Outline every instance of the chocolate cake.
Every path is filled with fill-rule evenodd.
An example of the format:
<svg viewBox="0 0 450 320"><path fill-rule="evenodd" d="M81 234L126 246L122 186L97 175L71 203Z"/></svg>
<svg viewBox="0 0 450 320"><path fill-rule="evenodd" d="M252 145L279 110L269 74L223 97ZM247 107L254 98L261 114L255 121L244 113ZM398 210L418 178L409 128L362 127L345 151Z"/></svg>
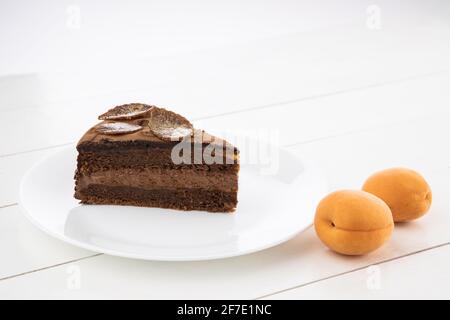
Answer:
<svg viewBox="0 0 450 320"><path fill-rule="evenodd" d="M86 204L102 204L125 205L168 208L182 210L200 210L214 212L233 212L237 203L239 162L239 150L224 140L208 134L202 130L195 129L187 119L175 113L159 107L143 104L134 103L115 107L98 117L102 121L87 131L77 144L78 156L75 177L75 198Z"/></svg>

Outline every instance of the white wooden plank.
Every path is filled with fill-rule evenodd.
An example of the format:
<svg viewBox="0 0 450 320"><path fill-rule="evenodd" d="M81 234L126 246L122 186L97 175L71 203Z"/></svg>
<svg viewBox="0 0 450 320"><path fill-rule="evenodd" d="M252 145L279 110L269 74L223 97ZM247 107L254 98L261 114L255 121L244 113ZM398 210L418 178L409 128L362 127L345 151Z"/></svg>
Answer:
<svg viewBox="0 0 450 320"><path fill-rule="evenodd" d="M450 174L450 153L445 147L449 130L447 126L448 117L442 117L428 116L408 123L388 125L376 130L370 130L342 136L333 137L309 143L300 144L292 148L297 154L310 157L316 164L322 168L329 180L331 190L342 188L360 188L368 177L376 171L392 167L410 167L422 173L429 181L435 192L442 192L442 197L445 198L446 188L438 182L433 187L433 179L437 179L442 182L438 172L442 174ZM440 200L437 195L436 200Z"/></svg>
<svg viewBox="0 0 450 320"><path fill-rule="evenodd" d="M441 247L378 265L374 265L357 271L334 278L266 297L264 299L339 299L355 299L359 300L370 299L432 299L450 299L449 287L450 283L450 276L448 272L450 265L450 245Z"/></svg>
<svg viewBox="0 0 450 320"><path fill-rule="evenodd" d="M353 92L316 99L277 106L260 110L254 110L243 113L195 121L196 125L220 135L249 130L265 129L278 130L284 143L289 144L378 126L390 123L395 123L435 113L449 113L447 106L450 100L450 75L439 75ZM101 112L100 103L86 104L84 109L75 107L79 102L71 102L72 108L63 108L53 106L37 109L22 109L5 111L0 121L1 130L15 133L14 139L3 139L0 143L0 155L77 141L83 132L95 123L96 115ZM189 117L190 112L180 107L180 112Z"/></svg>
<svg viewBox="0 0 450 320"><path fill-rule="evenodd" d="M421 74L450 69L450 63L446 58L450 52L450 45L447 40L450 34L450 30L437 24L426 28L420 25L412 24L407 27L389 24L376 31L367 28L364 23L360 23L285 35L233 45L170 56L153 57L149 59L128 60L126 64L115 63L114 67L80 66L64 73L31 74L24 77L14 76L0 79L0 111L4 108L37 106L50 103L59 103L59 107L75 99L111 96L115 102L139 98L150 102L183 107L196 113L199 105L205 108L200 114L214 115L218 110L232 110L299 98L399 79ZM104 60L111 59L109 54Z"/></svg>
<svg viewBox="0 0 450 320"><path fill-rule="evenodd" d="M28 169L33 166L36 162L40 161L47 156L59 150L59 147L43 150L20 154L8 157L0 157L0 206L7 206L18 202L19 188L21 179Z"/></svg>
<svg viewBox="0 0 450 320"><path fill-rule="evenodd" d="M353 0L342 1L338 4L331 0L322 1L318 4L306 1L283 1L267 0L263 3L255 1L245 2L232 0L222 3L201 0L191 1L188 6L184 1L153 1L149 2L133 1L131 6L102 0L94 3L84 0L79 0L73 4L45 1L41 5L32 4L24 5L7 3L0 23L0 37L6 43L0 54L0 70L6 74L39 70L77 70L90 71L101 66L109 68L121 65L132 66L134 62L146 57L157 57L221 47L252 40L294 33L310 33L321 30L332 35L335 29L350 26L375 33L395 34L395 27L402 27L408 30L407 37L400 38L400 43L417 40L416 47L420 44L416 29L431 31L448 20L448 4L439 0L413 3L383 0L376 1L376 6L381 9L380 23L370 24L373 20L367 10L372 3ZM308 46L319 53L332 54L316 43ZM366 46L369 54L376 56L381 53ZM341 41L342 37L333 37L330 43ZM74 15L77 8L81 16L78 21ZM421 49L426 50L427 41Z"/></svg>
<svg viewBox="0 0 450 320"><path fill-rule="evenodd" d="M17 76L3 78L0 82L0 124L5 131L17 133L13 143L9 140L0 143L0 155L74 141L84 129L91 125L96 116L110 106L131 101L143 101L168 106L193 119L283 102L315 97L441 71L450 70L450 43L444 41L450 34L449 28L429 28L413 27L405 29L390 27L375 32L362 26L342 27L331 30L297 34L256 42L173 57L156 58L133 65L111 69L90 69L88 73L82 72L29 75L23 78ZM436 90L447 84L443 84L429 93L434 96ZM374 99L359 101L365 104Z"/></svg>
<svg viewBox="0 0 450 320"><path fill-rule="evenodd" d="M450 204L447 191L450 187L450 152L442 147L449 130L445 119L434 118L403 125L390 127L298 146L291 149L306 156L316 158L331 178L333 187L359 187L366 176L380 167L402 164L414 167L423 172L434 190L434 203L430 213L417 222L397 226L391 241L379 250L364 257L350 258L334 254L321 244L311 228L287 243L253 255L216 261L180 263L146 262L102 256L6 280L0 281L0 296L11 298L199 298L255 298L352 270L421 250L450 241L448 208ZM72 281L73 269L81 274L81 286L75 290L66 283Z"/></svg>
<svg viewBox="0 0 450 320"><path fill-rule="evenodd" d="M323 27L333 26L359 20L365 13L365 5L355 0L347 0L347 5L336 5L330 0L322 2L320 6L301 1L284 1L282 6L278 1L268 0L263 3L252 1L244 3L237 0L231 0L223 3L194 0L187 4L183 1L175 0L169 3L160 0L150 1L132 1L130 5L102 0L98 0L95 4L86 0L80 0L72 4L45 0L39 5L32 3L25 5L9 1L5 3L0 27L0 38L4 41L11 39L16 41L7 44L0 54L0 70L5 73L22 72L29 70L92 68L100 64L110 66L127 57L127 64L142 57L171 55L180 52L186 52L259 38ZM387 5L391 10L402 11ZM322 5L328 5L325 11Z"/></svg>
<svg viewBox="0 0 450 320"><path fill-rule="evenodd" d="M10 2L5 5L5 13L1 19L0 38L6 40L13 39L0 54L0 70L5 73L25 72L29 70L68 69L84 68L88 70L99 65L115 66L119 64L128 64L143 57L164 56L247 41L262 38L298 32L310 32L316 30L332 30L343 25L355 25L362 28L366 26L366 21L372 21L366 11L370 3L353 0L342 1L338 4L331 0L322 1L318 4L305 1L283 1L267 0L263 3L252 1L244 3L236 0L232 0L222 3L201 0L191 1L188 6L184 1L154 1L148 2L132 1L132 6L102 0L94 4L85 0L78 0L76 4L58 3L47 1L39 5L35 4L22 5ZM418 27L430 27L438 21L447 18L445 3L438 0L430 0L425 4L420 2L412 3L394 2L386 0L379 0L375 3L381 10L381 20L379 26L381 30L395 26ZM80 10L81 20L71 19L76 9Z"/></svg>
<svg viewBox="0 0 450 320"><path fill-rule="evenodd" d="M68 245L45 234L31 225L21 212L18 206L13 206L0 209L0 250L1 254L0 275L0 279L61 263L82 258L93 255L94 253Z"/></svg>
<svg viewBox="0 0 450 320"><path fill-rule="evenodd" d="M235 114L197 121L197 125L219 135L228 133L264 130L275 130L279 132L281 144L288 145L300 142L306 142L330 136L374 128L390 124L399 124L429 115L438 113L444 115L448 114L447 106L450 101L450 75L444 75L420 79L336 95L321 98Z"/></svg>

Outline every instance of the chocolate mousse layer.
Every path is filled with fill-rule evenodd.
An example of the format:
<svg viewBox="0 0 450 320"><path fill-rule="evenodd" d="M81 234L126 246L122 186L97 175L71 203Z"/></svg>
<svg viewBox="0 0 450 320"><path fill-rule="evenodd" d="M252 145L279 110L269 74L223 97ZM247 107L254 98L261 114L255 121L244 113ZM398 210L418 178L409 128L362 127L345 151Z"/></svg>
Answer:
<svg viewBox="0 0 450 320"><path fill-rule="evenodd" d="M78 177L77 189L82 189L92 184L96 184L112 186L122 186L122 185L149 190L162 189L172 190L193 188L194 189L204 188L224 192L237 192L237 176L218 171L212 172L201 170L194 170L187 168L173 169L169 169L158 167L150 167L146 168L126 168L95 171L88 175L82 175Z"/></svg>

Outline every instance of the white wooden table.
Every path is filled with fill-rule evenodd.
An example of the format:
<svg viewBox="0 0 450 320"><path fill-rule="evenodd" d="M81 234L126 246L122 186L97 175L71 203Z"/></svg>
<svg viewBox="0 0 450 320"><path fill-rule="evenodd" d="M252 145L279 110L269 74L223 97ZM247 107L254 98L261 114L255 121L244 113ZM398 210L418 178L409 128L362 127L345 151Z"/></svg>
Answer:
<svg viewBox="0 0 450 320"><path fill-rule="evenodd" d="M204 48L195 52L119 60L116 64L79 65L71 70L46 72L0 77L0 299L19 298L142 298L159 299L193 298L280 299L341 298L450 298L450 153L448 143L450 132L450 31L447 23L389 24L376 31L362 23L288 34L282 30L269 38L225 45L219 48ZM426 177L434 191L434 203L428 215L413 223L397 225L390 242L372 254L351 258L334 254L322 245L311 228L282 245L257 253L236 258L204 262L171 263L138 261L113 257L72 247L50 237L38 230L25 219L18 206L18 186L25 171L38 160L77 140L105 108L130 101L141 101L167 106L194 120L195 125L212 132L269 128L279 131L282 145L317 162L329 179L331 190L343 188L360 188L365 178L376 170L396 166L415 168ZM15 70L2 60L3 67Z"/></svg>

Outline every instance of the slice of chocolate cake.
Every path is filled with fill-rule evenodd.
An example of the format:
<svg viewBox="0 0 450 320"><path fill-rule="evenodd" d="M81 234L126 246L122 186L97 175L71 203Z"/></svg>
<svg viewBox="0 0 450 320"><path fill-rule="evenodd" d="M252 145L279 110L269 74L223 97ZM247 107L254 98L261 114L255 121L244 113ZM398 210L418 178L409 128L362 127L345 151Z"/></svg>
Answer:
<svg viewBox="0 0 450 320"><path fill-rule="evenodd" d="M208 134L201 130L194 129L191 123L183 117L165 109L143 104L129 104L118 106L99 116L100 123L88 130L77 144L78 162L75 177L75 198L86 204L107 204L158 207L185 210L201 210L213 212L232 212L236 208L237 202L239 162L239 151L226 141Z"/></svg>

